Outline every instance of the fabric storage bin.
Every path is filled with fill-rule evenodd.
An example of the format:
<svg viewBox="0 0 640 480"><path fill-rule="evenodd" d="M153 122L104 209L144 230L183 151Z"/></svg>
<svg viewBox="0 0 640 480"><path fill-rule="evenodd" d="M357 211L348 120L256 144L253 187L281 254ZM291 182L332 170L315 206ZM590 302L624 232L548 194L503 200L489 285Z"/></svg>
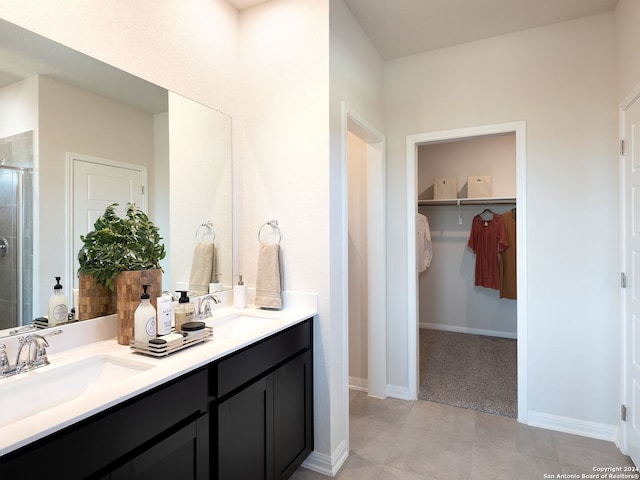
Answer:
<svg viewBox="0 0 640 480"><path fill-rule="evenodd" d="M457 199L458 195L458 181L457 177L446 177L442 178L434 178L434 200L449 199Z"/></svg>
<svg viewBox="0 0 640 480"><path fill-rule="evenodd" d="M469 176L467 182L467 198L486 198L492 196L492 176Z"/></svg>

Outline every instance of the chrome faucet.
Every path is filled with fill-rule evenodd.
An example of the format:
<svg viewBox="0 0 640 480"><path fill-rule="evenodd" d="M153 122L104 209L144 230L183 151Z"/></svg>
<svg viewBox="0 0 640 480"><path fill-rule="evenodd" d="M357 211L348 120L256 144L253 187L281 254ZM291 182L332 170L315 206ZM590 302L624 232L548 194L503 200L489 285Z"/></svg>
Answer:
<svg viewBox="0 0 640 480"><path fill-rule="evenodd" d="M211 306L210 301L212 301L216 304L220 304L221 302L220 298L212 294L207 295L199 299L198 309L196 317L200 320L211 317L212 315Z"/></svg>
<svg viewBox="0 0 640 480"><path fill-rule="evenodd" d="M18 351L15 365L11 365L8 359L5 345L0 345L0 378L12 376L17 374L35 369L49 364L46 349L49 345L45 337L61 334L63 330L55 330L44 335L34 334L30 334L19 338Z"/></svg>

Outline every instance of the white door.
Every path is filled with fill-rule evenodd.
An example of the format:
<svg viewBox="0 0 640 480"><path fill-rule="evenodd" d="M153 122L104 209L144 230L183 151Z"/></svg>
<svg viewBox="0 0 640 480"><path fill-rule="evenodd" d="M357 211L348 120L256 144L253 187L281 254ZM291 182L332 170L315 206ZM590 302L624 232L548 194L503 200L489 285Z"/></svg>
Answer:
<svg viewBox="0 0 640 480"><path fill-rule="evenodd" d="M627 452L636 465L640 465L640 100L636 99L624 112L624 131L625 153L623 163L623 176L624 180L623 195L623 238L624 246L623 253L624 270L627 276L626 288L623 292L624 336L625 340L624 357L625 381L625 396L627 404L627 413L625 425Z"/></svg>
<svg viewBox="0 0 640 480"><path fill-rule="evenodd" d="M146 182L146 167L138 165L115 162L99 159L74 155L71 160L72 177L73 187L71 233L73 248L73 270L74 286L78 287L76 275L78 267L77 255L82 245L79 237L91 231L96 220L110 204L118 203L117 213L122 216L126 209L126 203L134 203L146 212L146 197L144 193L144 186Z"/></svg>

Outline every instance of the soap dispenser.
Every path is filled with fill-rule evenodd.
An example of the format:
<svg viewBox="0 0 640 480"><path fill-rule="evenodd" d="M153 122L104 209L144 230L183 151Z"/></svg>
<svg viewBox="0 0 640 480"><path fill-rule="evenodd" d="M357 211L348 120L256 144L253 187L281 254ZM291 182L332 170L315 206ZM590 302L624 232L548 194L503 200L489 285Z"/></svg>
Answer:
<svg viewBox="0 0 640 480"><path fill-rule="evenodd" d="M156 310L150 302L150 296L147 292L149 285L143 285L143 293L140 298L141 300L139 305L134 312L134 338L137 343L146 343L150 340L156 337L157 333L156 316Z"/></svg>
<svg viewBox="0 0 640 480"><path fill-rule="evenodd" d="M244 283L241 275L239 275L239 279L238 284L234 286L234 308L247 308L247 287Z"/></svg>
<svg viewBox="0 0 640 480"><path fill-rule="evenodd" d="M68 300L63 291L63 287L60 283L61 276L55 276L56 284L53 288L53 293L48 302L48 321L50 325L55 325L69 321L68 320Z"/></svg>
<svg viewBox="0 0 640 480"><path fill-rule="evenodd" d="M178 293L182 294L181 295L178 301L178 305L175 312L175 331L179 333L182 329L182 325L186 323L191 322L195 320L195 306L191 303L189 298L187 294L188 292L183 290L179 290Z"/></svg>

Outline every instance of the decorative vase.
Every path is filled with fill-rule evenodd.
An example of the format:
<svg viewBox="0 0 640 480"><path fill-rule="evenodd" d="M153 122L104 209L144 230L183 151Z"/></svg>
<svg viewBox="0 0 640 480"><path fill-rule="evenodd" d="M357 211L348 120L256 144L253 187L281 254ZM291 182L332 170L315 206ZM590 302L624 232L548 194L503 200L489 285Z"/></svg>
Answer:
<svg viewBox="0 0 640 480"><path fill-rule="evenodd" d="M118 321L117 336L117 340L120 345L130 345L130 341L134 338L134 317L135 311L140 303L140 297L143 292L143 285L149 285L147 292L150 296L151 303L157 312L157 297L161 296L162 292L162 269L152 269L150 270L128 271L121 272L116 279L117 305Z"/></svg>
<svg viewBox="0 0 640 480"><path fill-rule="evenodd" d="M79 286L78 305L75 305L76 311L76 315L79 320L84 320L112 314L116 313L117 309L116 302L116 293L111 291L105 286L97 284L95 278L91 275L79 274Z"/></svg>

